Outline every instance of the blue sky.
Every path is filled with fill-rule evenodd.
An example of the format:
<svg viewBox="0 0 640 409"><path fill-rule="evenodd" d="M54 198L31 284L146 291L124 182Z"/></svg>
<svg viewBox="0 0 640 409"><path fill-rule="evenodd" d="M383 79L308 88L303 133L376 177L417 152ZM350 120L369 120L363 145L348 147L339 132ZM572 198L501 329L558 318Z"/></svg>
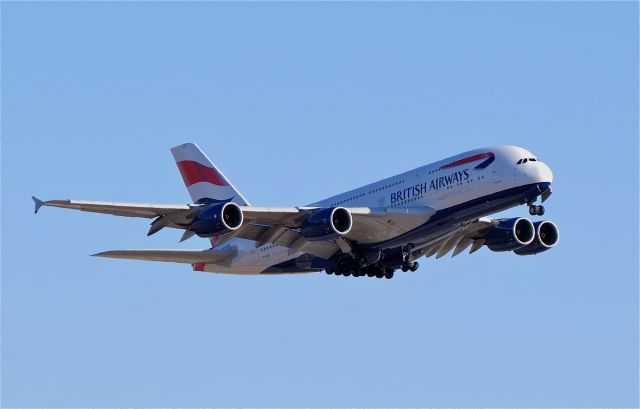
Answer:
<svg viewBox="0 0 640 409"><path fill-rule="evenodd" d="M2 405L39 407L112 406L291 406L638 407L638 3L504 3L2 3ZM168 149L187 140L198 143L253 204L280 206L300 205L473 148L495 144L524 145L549 164L556 175L546 217L560 225L560 247L531 258L482 250L474 254L423 262L419 272L399 274L392 280L325 276L240 277L194 273L187 266L91 258L88 254L120 248L200 248L207 242L197 238L178 245L180 232L167 230L147 239L147 221L48 209L35 216L29 196L184 204L189 198ZM525 206L503 214L527 215Z"/></svg>

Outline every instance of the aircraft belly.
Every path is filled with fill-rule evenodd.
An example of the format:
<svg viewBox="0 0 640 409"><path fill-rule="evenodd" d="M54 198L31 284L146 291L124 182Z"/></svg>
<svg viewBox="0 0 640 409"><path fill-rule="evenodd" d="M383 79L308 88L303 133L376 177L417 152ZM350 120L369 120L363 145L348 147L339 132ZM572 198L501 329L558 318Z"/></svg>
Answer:
<svg viewBox="0 0 640 409"><path fill-rule="evenodd" d="M203 271L210 272L227 274L250 275L261 274L270 267L296 258L305 253L297 252L289 254L289 249L282 247L276 247L273 251L261 253L260 251L249 251L242 253L231 261L226 265L206 264Z"/></svg>
<svg viewBox="0 0 640 409"><path fill-rule="evenodd" d="M207 264L204 268L204 272L225 274L244 275L256 275L260 274L265 269L260 266L247 266L240 268L236 268L211 264Z"/></svg>

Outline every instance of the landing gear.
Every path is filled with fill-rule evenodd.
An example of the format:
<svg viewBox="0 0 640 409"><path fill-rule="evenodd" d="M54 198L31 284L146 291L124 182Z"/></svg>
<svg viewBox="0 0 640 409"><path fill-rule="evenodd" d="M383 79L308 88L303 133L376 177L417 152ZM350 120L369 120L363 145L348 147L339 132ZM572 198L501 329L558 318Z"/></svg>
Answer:
<svg viewBox="0 0 640 409"><path fill-rule="evenodd" d="M414 272L418 269L419 265L419 263L417 262L409 262L402 264L401 269L404 272L410 271Z"/></svg>
<svg viewBox="0 0 640 409"><path fill-rule="evenodd" d="M544 206L540 205L530 205L529 208L529 212L531 216L536 215L540 216L544 215L545 211L545 210Z"/></svg>
<svg viewBox="0 0 640 409"><path fill-rule="evenodd" d="M361 277L365 276L391 279L394 275L395 269L378 262L368 264L366 260L345 255L338 260L335 266L326 268L325 271L328 275ZM402 265L403 271L415 271L418 267L418 263L414 262L407 262Z"/></svg>
<svg viewBox="0 0 640 409"><path fill-rule="evenodd" d="M364 268L352 270L342 271L329 268L324 271L329 275L334 274L337 276L345 276L362 277L364 276L380 278L385 278L390 279L394 277L395 270L392 268L388 268L380 267L373 265L375 266L368 266ZM409 269L417 269L419 263L410 263Z"/></svg>

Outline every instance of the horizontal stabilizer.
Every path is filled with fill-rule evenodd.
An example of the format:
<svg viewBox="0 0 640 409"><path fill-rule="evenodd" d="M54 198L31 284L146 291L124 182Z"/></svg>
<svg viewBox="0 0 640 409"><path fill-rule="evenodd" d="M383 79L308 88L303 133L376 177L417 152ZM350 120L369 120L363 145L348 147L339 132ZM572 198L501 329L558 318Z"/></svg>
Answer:
<svg viewBox="0 0 640 409"><path fill-rule="evenodd" d="M116 250L103 252L95 254L93 256L113 258L168 262L193 264L200 263L210 264L219 263L236 254L236 249L222 250L151 250L141 249L139 250Z"/></svg>

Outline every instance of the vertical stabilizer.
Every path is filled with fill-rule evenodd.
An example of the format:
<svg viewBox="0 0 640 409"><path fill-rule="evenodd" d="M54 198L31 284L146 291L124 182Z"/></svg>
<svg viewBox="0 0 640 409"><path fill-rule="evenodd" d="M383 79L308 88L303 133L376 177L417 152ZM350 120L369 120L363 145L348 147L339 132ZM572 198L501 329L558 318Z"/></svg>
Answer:
<svg viewBox="0 0 640 409"><path fill-rule="evenodd" d="M249 204L246 200L200 149L198 146L192 143L187 143L170 149L175 160L184 182L194 203L212 203L233 202L241 206Z"/></svg>

